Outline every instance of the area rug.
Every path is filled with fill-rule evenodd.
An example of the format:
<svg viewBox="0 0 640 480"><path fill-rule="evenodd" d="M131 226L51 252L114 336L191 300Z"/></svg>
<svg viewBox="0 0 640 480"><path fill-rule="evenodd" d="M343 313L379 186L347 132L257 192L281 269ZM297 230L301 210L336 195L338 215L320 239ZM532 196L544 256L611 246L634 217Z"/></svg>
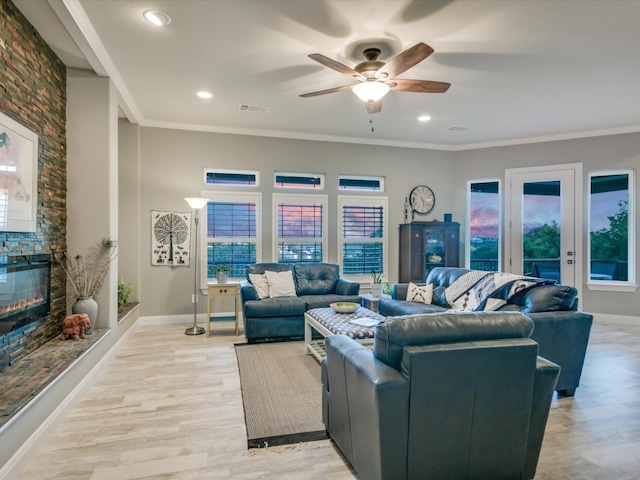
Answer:
<svg viewBox="0 0 640 480"><path fill-rule="evenodd" d="M236 345L236 353L238 361L249 448L261 448L327 439L327 435L322 420L321 410L322 388L320 378L320 369L318 361L304 354L304 342L284 342L280 343Z"/></svg>

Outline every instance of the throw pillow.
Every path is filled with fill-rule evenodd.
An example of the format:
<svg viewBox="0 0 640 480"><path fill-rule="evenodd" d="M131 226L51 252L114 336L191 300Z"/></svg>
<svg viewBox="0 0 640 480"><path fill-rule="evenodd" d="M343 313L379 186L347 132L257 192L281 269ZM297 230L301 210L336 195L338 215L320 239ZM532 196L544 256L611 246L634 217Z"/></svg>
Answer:
<svg viewBox="0 0 640 480"><path fill-rule="evenodd" d="M269 284L267 278L264 274L253 274L249 273L249 279L255 289L259 299L269 298L270 294L269 289Z"/></svg>
<svg viewBox="0 0 640 480"><path fill-rule="evenodd" d="M272 297L293 296L297 296L293 279L292 271L272 272L274 271L264 271L269 285L269 296Z"/></svg>
<svg viewBox="0 0 640 480"><path fill-rule="evenodd" d="M406 300L408 301L424 303L425 304L431 304L433 295L433 284L429 284L424 286L419 286L413 283L409 283Z"/></svg>

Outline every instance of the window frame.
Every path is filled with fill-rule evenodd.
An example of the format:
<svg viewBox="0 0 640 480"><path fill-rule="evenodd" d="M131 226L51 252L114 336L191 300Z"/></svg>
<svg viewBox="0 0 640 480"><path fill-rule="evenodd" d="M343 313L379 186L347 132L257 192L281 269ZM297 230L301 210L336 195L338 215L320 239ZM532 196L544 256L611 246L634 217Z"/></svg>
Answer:
<svg viewBox="0 0 640 480"><path fill-rule="evenodd" d="M632 169L613 169L609 170L601 170L588 172L587 181L587 186L589 194L587 201L587 220L586 277L585 282L589 290L632 292L637 289L636 278L636 230L635 185L636 181L635 176L635 171ZM613 176L617 175L628 175L628 222L627 226L628 254L628 272L626 281L620 280L599 280L591 279L591 221L592 199L591 189L593 177Z"/></svg>
<svg viewBox="0 0 640 480"><path fill-rule="evenodd" d="M371 274L353 275L348 275L344 273L343 254L344 251L343 242L353 242L362 243L363 241L378 242L382 239L383 247L383 271L381 272L384 283L389 281L389 217L388 196L366 196L344 195L337 195L337 219L336 228L337 250L337 262L341 268L342 274L345 278L365 284L370 284L372 280ZM368 238L353 238L345 239L342 234L343 216L343 208L348 205L368 207L383 207L383 226L382 230L383 234L382 238L378 237L372 239Z"/></svg>
<svg viewBox="0 0 640 480"><path fill-rule="evenodd" d="M262 232L262 192L222 192L202 191L201 197L206 198L211 202L250 203L255 203L256 207L256 234L255 238L256 252L256 263L262 262L263 237ZM204 292L209 281L208 274L207 248L209 241L208 233L207 231L208 209L206 205L201 211L200 220L200 246L198 254L200 255L200 270L199 274L201 287ZM255 239L247 238L242 241L251 242ZM244 277L231 277L230 275L229 279L240 279Z"/></svg>
<svg viewBox="0 0 640 480"><path fill-rule="evenodd" d="M313 243L322 243L322 258L321 262L326 262L328 253L328 195L324 194L302 193L284 193L278 192L272 194L272 261L278 263L278 246L280 238L278 235L278 205L281 203L287 204L304 205L322 205L322 237L318 240L313 239ZM309 238L290 237L296 241L308 241Z"/></svg>

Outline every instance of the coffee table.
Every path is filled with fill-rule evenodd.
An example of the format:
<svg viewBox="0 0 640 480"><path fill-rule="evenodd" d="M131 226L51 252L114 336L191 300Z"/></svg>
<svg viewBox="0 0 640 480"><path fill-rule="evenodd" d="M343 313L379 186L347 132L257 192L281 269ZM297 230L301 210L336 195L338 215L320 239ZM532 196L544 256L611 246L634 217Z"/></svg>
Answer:
<svg viewBox="0 0 640 480"><path fill-rule="evenodd" d="M368 345L372 345L374 340L375 326L371 327L363 326L352 323L351 321L361 319L370 319L374 321L380 322L384 321L386 317L363 307L359 307L355 312L347 314L341 313L337 313L331 308L316 308L308 310L304 315L305 319L305 354L314 356L319 362L325 355L324 339L327 335L338 334L346 335L363 344ZM312 337L313 331L318 332L323 338L314 340Z"/></svg>

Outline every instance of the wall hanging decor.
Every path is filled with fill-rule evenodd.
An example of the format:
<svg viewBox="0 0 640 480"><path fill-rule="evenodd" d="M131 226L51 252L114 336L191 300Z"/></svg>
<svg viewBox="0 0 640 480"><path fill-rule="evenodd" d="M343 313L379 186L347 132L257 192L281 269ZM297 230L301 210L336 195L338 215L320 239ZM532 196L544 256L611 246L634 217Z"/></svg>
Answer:
<svg viewBox="0 0 640 480"><path fill-rule="evenodd" d="M189 267L190 263L191 225L192 213L159 211L151 210L151 266L158 266L183 267Z"/></svg>
<svg viewBox="0 0 640 480"><path fill-rule="evenodd" d="M37 198L38 142L38 135L0 112L0 231L27 232L36 232Z"/></svg>

